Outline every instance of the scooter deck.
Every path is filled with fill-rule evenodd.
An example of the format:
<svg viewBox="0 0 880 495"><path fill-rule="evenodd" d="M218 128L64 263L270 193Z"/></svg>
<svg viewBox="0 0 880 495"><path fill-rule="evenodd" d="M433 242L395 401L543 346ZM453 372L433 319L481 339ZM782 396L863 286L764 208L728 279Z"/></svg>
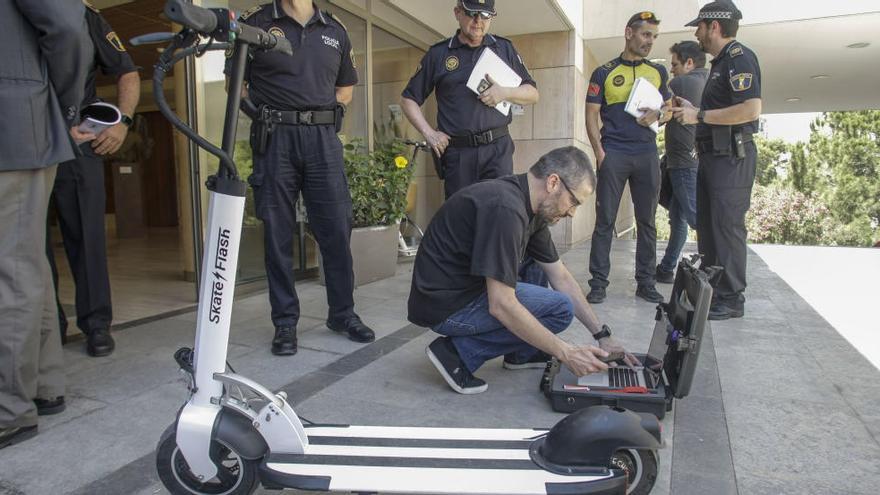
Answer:
<svg viewBox="0 0 880 495"><path fill-rule="evenodd" d="M552 494L625 493L625 480L622 472L598 467L586 474L570 475L555 474L542 469L531 460L529 449L534 439L546 434L548 430L528 429L491 429L359 426L318 426L305 428L309 443L304 454L271 453L261 465L261 482L268 488L293 488L308 490L365 493L541 495Z"/></svg>

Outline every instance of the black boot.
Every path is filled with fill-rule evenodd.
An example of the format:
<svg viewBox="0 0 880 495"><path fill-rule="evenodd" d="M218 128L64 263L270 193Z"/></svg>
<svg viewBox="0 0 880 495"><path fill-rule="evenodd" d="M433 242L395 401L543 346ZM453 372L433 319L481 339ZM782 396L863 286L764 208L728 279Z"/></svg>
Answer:
<svg viewBox="0 0 880 495"><path fill-rule="evenodd" d="M364 324L356 314L343 321L335 321L327 320L326 324L329 329L341 333L346 332L349 339L356 342L363 343L373 342L375 339L374 331Z"/></svg>
<svg viewBox="0 0 880 495"><path fill-rule="evenodd" d="M276 327L275 334L271 347L271 352L275 355L293 355L297 353L298 349L297 345L296 328L294 327Z"/></svg>
<svg viewBox="0 0 880 495"><path fill-rule="evenodd" d="M87 353L93 357L101 357L110 355L115 350L115 342L107 328L102 328L93 330L87 335Z"/></svg>

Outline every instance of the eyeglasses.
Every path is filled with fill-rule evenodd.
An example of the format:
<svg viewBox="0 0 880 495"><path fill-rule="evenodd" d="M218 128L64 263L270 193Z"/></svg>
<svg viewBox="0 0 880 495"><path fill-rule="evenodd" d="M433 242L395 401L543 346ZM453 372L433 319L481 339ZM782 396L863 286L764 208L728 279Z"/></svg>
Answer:
<svg viewBox="0 0 880 495"><path fill-rule="evenodd" d="M580 206L581 202L575 195L572 190L561 176L557 176L571 197L573 202L572 206L569 210Z"/></svg>
<svg viewBox="0 0 880 495"><path fill-rule="evenodd" d="M482 11L474 11L466 9L462 7L462 12L465 16L476 19L478 17L484 20L490 20L498 14L493 14L488 12Z"/></svg>

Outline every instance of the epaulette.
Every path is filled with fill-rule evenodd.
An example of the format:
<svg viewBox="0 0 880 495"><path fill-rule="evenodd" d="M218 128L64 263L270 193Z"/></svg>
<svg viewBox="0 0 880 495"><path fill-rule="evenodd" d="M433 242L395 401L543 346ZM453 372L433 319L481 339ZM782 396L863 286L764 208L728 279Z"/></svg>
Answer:
<svg viewBox="0 0 880 495"><path fill-rule="evenodd" d="M604 68L609 70L615 68L617 64L616 60L612 60L601 66Z"/></svg>
<svg viewBox="0 0 880 495"><path fill-rule="evenodd" d="M452 38L448 37L433 44L430 48L438 47L440 46L449 44L449 43Z"/></svg>
<svg viewBox="0 0 880 495"><path fill-rule="evenodd" d="M338 16L337 16L333 13L326 11L323 12L327 15L328 15L335 21L342 26L343 30L347 32L347 28L344 23L340 20Z"/></svg>
<svg viewBox="0 0 880 495"><path fill-rule="evenodd" d="M239 20L242 21L246 20L259 11L265 6L263 5L259 5L250 8L246 10L239 15Z"/></svg>
<svg viewBox="0 0 880 495"><path fill-rule="evenodd" d="M85 0L83 0L83 3L85 7L92 11L96 13L100 13L99 9L92 5L89 1Z"/></svg>
<svg viewBox="0 0 880 495"><path fill-rule="evenodd" d="M737 44L735 46L731 47L728 53L731 58L735 57L740 56L743 54L743 48L741 45Z"/></svg>

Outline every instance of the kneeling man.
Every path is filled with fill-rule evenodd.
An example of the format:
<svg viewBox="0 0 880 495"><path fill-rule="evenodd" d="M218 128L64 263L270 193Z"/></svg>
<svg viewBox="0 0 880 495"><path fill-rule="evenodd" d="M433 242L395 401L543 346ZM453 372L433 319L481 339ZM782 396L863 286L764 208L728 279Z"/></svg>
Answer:
<svg viewBox="0 0 880 495"><path fill-rule="evenodd" d="M503 367L510 369L542 367L553 355L579 376L608 369L600 359L610 352L624 352L626 364L635 365L639 362L611 336L608 327L600 324L577 282L559 259L547 226L566 216L572 216L577 207L586 202L595 189L596 177L588 156L576 147L563 147L547 153L527 173L481 182L464 188L449 198L433 218L422 240L414 264L412 284L408 305L408 319L415 324L431 328L442 336L434 340L427 349L428 357L451 387L459 393L473 394L485 391L488 384L472 374L488 360L504 355ZM548 277L552 289L516 282L519 264L526 255L535 259ZM555 335L568 328L573 316L577 317L597 339L598 347L573 345Z"/></svg>

